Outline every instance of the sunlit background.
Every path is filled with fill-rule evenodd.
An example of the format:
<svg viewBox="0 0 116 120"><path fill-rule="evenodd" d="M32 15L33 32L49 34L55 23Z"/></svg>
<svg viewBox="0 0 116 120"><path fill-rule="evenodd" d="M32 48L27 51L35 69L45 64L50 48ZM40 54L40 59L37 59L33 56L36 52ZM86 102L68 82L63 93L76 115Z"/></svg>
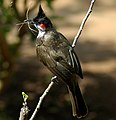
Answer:
<svg viewBox="0 0 116 120"><path fill-rule="evenodd" d="M29 95L28 104L30 110L29 117L30 117L41 95L46 88L50 81L52 75L38 60L36 56L35 48L35 44L36 34L34 34L29 30L27 25L17 25L18 23L22 23L26 18L27 9L30 9L28 17L32 18L37 15L40 0L0 0L0 66L0 120L17 120L19 117L20 109L22 106L23 99L21 93L23 91ZM83 70L84 78L82 81L78 78L80 86L89 109L89 114L84 120L116 120L116 0L104 1L96 0L93 11L86 23L82 33L75 48L76 53L77 53L81 63ZM70 42L72 42L87 11L91 0L41 0L42 7L47 15L52 21L57 30L64 34ZM67 120L73 120L72 111L67 89L63 82L58 84L54 85L50 92L45 99L42 105L40 110L37 115L35 120L60 120L58 119Z"/></svg>

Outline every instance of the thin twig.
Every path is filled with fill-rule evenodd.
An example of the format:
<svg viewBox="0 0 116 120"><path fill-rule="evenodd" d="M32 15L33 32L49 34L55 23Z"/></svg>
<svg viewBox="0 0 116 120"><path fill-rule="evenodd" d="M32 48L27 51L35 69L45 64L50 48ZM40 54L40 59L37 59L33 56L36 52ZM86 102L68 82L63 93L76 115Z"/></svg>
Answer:
<svg viewBox="0 0 116 120"><path fill-rule="evenodd" d="M21 108L19 120L28 120L28 117L29 109L27 105L27 102L25 100L23 103L23 107Z"/></svg>
<svg viewBox="0 0 116 120"><path fill-rule="evenodd" d="M37 32L37 31L31 28L29 21L28 23L27 21L28 27L34 35L34 32L38 33ZM26 18L28 21L29 17L28 18L30 8L29 7L26 13Z"/></svg>
<svg viewBox="0 0 116 120"><path fill-rule="evenodd" d="M19 32L25 23L24 22L21 22L16 24L16 25L21 27L18 28L18 32Z"/></svg>
<svg viewBox="0 0 116 120"><path fill-rule="evenodd" d="M40 98L35 110L34 111L30 119L28 120L33 120L35 118L36 114L40 108L41 104L45 97L48 93L52 87L54 83L54 81L51 81L51 83L49 85Z"/></svg>
<svg viewBox="0 0 116 120"><path fill-rule="evenodd" d="M88 10L84 18L85 19L83 19L78 32L73 41L72 45L73 49L75 47L78 40L80 36L86 22L88 18L92 11L95 1L96 0L91 0L91 2Z"/></svg>

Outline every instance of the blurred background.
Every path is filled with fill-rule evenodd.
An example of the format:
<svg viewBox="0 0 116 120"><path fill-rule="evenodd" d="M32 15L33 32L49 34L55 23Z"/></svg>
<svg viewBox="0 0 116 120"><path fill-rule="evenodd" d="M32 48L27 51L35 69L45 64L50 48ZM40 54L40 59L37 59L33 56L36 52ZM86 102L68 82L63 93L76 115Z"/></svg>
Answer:
<svg viewBox="0 0 116 120"><path fill-rule="evenodd" d="M50 81L52 75L37 59L35 49L35 42L36 36L28 29L27 25L23 25L20 30L20 26L15 24L23 22L26 18L26 10L30 7L29 17L32 18L36 15L38 11L38 7L40 0L0 0L0 65L0 120L15 120L19 118L20 109L23 101L21 93L22 91L26 92L29 96L28 103L29 109L30 107L29 118L32 113L41 95L46 88ZM76 53L77 53L83 68L84 79L79 81L80 86L89 109L89 115L83 120L116 120L116 32L116 4L115 0L105 1L96 0L93 11L86 23L83 31L75 48ZM64 34L70 42L72 42L79 28L80 24L86 13L91 0L41 0L42 6L44 10L47 15L53 22L58 31ZM73 120L71 106L69 97L67 89L63 82L57 85L55 84L45 99L38 114L37 115L35 120L57 120L61 119L68 120Z"/></svg>

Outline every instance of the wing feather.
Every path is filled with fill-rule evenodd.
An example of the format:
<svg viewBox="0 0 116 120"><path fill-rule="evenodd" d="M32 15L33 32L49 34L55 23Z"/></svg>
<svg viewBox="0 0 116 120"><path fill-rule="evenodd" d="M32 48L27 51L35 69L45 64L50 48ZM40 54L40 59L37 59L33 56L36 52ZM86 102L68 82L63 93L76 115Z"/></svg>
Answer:
<svg viewBox="0 0 116 120"><path fill-rule="evenodd" d="M82 70L81 65L77 56L74 50L67 39L66 40L65 36L63 36L60 32L61 39L65 39L65 41L69 46L68 50L69 48L68 53L69 51L69 57L68 64L70 65L74 68L76 73L82 78L83 78Z"/></svg>
<svg viewBox="0 0 116 120"><path fill-rule="evenodd" d="M71 58L73 58L72 61L74 66L73 66L76 71L77 75L78 74L82 79L83 77L81 66L78 58L75 52L73 51L71 52L73 57Z"/></svg>

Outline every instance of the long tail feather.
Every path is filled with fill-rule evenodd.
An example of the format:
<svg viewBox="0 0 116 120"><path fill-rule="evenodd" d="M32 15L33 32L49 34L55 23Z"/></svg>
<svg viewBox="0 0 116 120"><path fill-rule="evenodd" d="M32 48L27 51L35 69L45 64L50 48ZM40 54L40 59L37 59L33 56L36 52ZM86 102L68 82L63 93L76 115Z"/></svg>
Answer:
<svg viewBox="0 0 116 120"><path fill-rule="evenodd" d="M74 87L72 87L68 86L69 93L71 101L72 106L73 116L80 118L85 117L87 114L88 110L86 104L82 95L79 87L77 83L76 86L74 83Z"/></svg>

